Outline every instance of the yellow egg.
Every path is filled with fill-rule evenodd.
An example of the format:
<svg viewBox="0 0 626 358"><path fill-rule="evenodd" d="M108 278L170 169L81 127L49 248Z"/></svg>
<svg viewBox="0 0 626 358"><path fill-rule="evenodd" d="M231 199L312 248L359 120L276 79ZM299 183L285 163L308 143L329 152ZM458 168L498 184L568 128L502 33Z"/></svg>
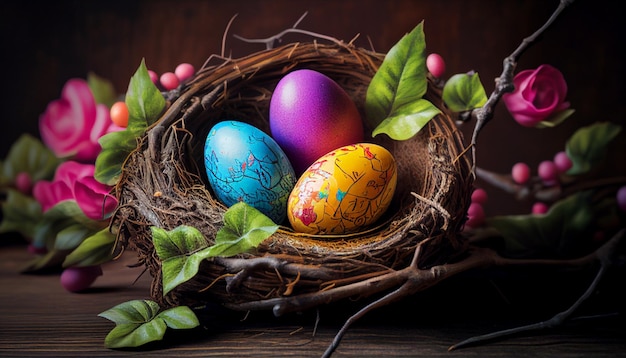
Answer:
<svg viewBox="0 0 626 358"><path fill-rule="evenodd" d="M396 187L397 179L396 163L391 153L382 146L368 143L360 143L339 148L323 156L316 161L301 175L288 199L288 217L294 231L312 234L345 234L358 231L376 222L389 207Z"/></svg>

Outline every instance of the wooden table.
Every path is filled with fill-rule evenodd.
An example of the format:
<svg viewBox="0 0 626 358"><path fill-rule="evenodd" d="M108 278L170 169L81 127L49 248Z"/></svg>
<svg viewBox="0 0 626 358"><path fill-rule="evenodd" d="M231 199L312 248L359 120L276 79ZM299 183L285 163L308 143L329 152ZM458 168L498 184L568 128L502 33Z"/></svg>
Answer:
<svg viewBox="0 0 626 358"><path fill-rule="evenodd" d="M126 267L135 261L132 253L104 266L104 273L88 291L80 294L67 292L59 285L59 274L35 275L20 274L19 269L30 257L22 245L11 245L0 249L0 357L44 356L65 357L169 356L234 357L320 357L347 317L363 305L361 301L341 303L331 307L321 307L318 312L308 312L277 318L266 312L248 314L216 312L215 318L198 329L168 333L164 341L137 350L112 350L104 348L102 341L114 324L96 314L125 301L148 297L150 277L143 275L133 284L143 269ZM515 335L506 339L448 352L448 347L469 337L547 319L573 302L572 292L578 292L579 287L568 288L548 277L551 284L537 286L535 280L526 287L519 279L487 279L471 274L463 277L454 278L414 297L370 313L354 324L344 337L333 357L503 357L607 357L626 356L626 332L624 314L592 319L572 319L557 328ZM616 301L614 285L600 289L613 298L599 293L582 309L581 314L607 310L611 312ZM586 281L584 275L573 281Z"/></svg>

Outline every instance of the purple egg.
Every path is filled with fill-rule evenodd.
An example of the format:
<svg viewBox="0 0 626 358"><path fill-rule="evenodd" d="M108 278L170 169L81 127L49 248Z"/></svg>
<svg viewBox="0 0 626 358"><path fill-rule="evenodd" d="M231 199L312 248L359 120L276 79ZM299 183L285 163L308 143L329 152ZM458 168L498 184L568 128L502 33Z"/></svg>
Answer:
<svg viewBox="0 0 626 358"><path fill-rule="evenodd" d="M341 147L364 141L363 126L360 114L355 104L345 91L334 80L319 72L306 69L291 72L283 77L276 86L271 99L269 111L270 117L270 130L273 138L281 147L289 159L297 175L301 174L314 162L320 157L331 151Z"/></svg>

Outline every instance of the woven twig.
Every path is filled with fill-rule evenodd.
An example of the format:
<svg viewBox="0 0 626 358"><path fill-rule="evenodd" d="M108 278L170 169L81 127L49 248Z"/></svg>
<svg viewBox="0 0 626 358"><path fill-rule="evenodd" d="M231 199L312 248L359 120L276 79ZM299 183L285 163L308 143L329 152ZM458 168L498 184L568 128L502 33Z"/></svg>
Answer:
<svg viewBox="0 0 626 358"><path fill-rule="evenodd" d="M154 277L152 297L164 306L202 304L209 301L221 303L232 309L264 309L275 306L261 303L288 297L311 296L375 278L405 268L413 262L420 270L452 262L465 254L466 241L459 235L470 200L473 178L462 136L442 102L439 89L431 82L426 96L444 112L432 120L412 139L400 142L378 137L367 140L383 145L394 155L398 168L398 187L387 215L374 227L358 233L342 236L318 236L296 233L286 227L280 229L253 252L232 257L206 260L195 277L163 296L161 287L160 262L154 251L150 225L170 230L182 224L197 227L211 245L222 223L223 214L227 208L216 200L208 187L203 167L203 144L209 129L220 120L237 118L269 133L268 108L273 88L287 72L301 68L313 69L329 76L344 88L362 111L367 86L381 63L384 55L341 43L325 44L311 42L291 44L259 52L240 59L224 59L222 63L202 69L193 79L177 91L168 110L147 133L125 164L117 188L119 205L113 221L121 244L134 249ZM321 301L342 299L345 295L327 295ZM393 287L376 287L371 293L386 290ZM314 300L307 300L309 307L318 304ZM287 310L299 310L307 307L292 307ZM415 254L418 248L420 253L416 262Z"/></svg>

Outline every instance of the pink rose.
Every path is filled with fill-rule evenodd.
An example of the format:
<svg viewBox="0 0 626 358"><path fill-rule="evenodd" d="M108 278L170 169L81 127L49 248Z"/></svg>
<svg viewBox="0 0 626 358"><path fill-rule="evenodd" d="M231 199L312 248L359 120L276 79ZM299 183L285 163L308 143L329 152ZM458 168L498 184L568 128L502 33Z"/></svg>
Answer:
<svg viewBox="0 0 626 358"><path fill-rule="evenodd" d="M511 115L519 124L529 127L534 127L551 116L569 108L570 103L565 101L567 90L567 85L561 72L557 69L549 65L544 64L533 70L525 70L518 73L514 78L514 82L515 90L511 93L504 94L502 98Z"/></svg>
<svg viewBox="0 0 626 358"><path fill-rule="evenodd" d="M117 199L110 195L110 187L97 181L94 177L95 165L91 164L84 164L74 161L66 161L57 168L53 181L38 181L33 188L33 196L41 205L44 212L48 210L61 201L70 200L75 200L77 204L87 217L94 220L101 220L105 218L105 215L113 211L117 205Z"/></svg>
<svg viewBox="0 0 626 358"><path fill-rule="evenodd" d="M101 149L98 141L100 137L107 133L124 129L114 125L110 118L110 112L106 105L96 103L93 95L86 81L82 79L69 79L64 86L60 99L50 102L40 118L39 127L42 140L59 158L70 158L82 162L94 162Z"/></svg>

